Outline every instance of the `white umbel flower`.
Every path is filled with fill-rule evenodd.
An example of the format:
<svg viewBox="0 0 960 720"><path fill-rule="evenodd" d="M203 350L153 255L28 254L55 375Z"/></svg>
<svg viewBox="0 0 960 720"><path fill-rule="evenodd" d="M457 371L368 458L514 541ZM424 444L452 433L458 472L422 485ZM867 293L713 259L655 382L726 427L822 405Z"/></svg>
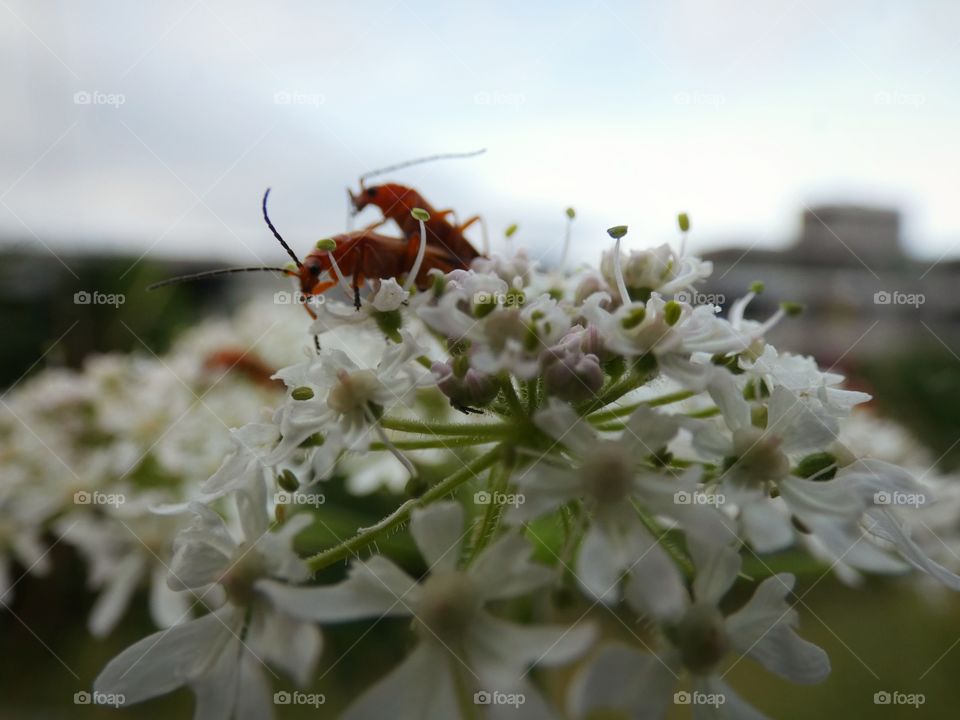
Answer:
<svg viewBox="0 0 960 720"><path fill-rule="evenodd" d="M149 636L132 645L108 663L95 682L95 691L125 696L125 704L135 704L186 685L197 695L194 720L273 717L270 685L264 673L267 663L282 669L303 686L309 679L320 653L321 639L317 628L292 616L287 605L308 589L289 585L309 577L307 568L291 548L293 537L311 521L306 514L297 515L275 532L268 529L265 497L236 493L241 531L234 534L219 516L204 505L192 504L196 522L178 536L169 583L175 589L191 592L197 602L224 596L224 604L210 613ZM277 596L268 593L274 587L283 587L284 593Z"/></svg>
<svg viewBox="0 0 960 720"><path fill-rule="evenodd" d="M353 564L348 579L336 586L303 591L273 585L266 593L303 619L329 623L380 617L411 617L419 642L410 655L385 678L368 690L345 713L344 720L378 720L386 716L403 720L462 717L459 702L476 692L519 692L525 696L524 717L550 717L547 708L527 678L529 666L564 664L580 655L593 640L595 627L585 623L572 626L526 626L500 619L487 611L486 604L525 595L552 582L554 571L531 561L531 546L518 532L507 533L483 550L466 569L459 562L464 531L463 510L457 503L442 502L414 511L411 526L413 538L430 567L430 575L421 584L382 555Z"/></svg>
<svg viewBox="0 0 960 720"><path fill-rule="evenodd" d="M605 646L581 673L571 688L570 705L574 717L583 720L602 710L618 710L633 718L664 718L672 702L674 687L684 672L691 676L694 691L707 702L711 696L718 701L713 706L707 703L695 705L695 717L735 720L761 720L765 717L740 698L723 679L725 662L731 653L749 657L771 672L794 683L809 684L821 682L830 674L830 663L823 650L797 636L798 613L786 600L796 581L792 574L779 574L762 581L749 601L733 614L725 616L718 610L718 603L735 581L741 565L740 555L728 547L698 553L698 572L683 614L676 623L664 628L668 641L653 654L621 645Z"/></svg>
<svg viewBox="0 0 960 720"><path fill-rule="evenodd" d="M696 472L678 478L659 474L643 467L643 461L666 448L680 428L678 422L670 416L642 406L631 415L620 438L612 440L601 437L566 404L552 399L534 418L539 428L567 448L574 462L541 463L519 477L517 482L525 501L507 516L510 523L529 521L572 500L582 499L591 518L575 564L575 574L587 593L607 603L615 603L621 598L621 578L627 576L623 594L639 611L670 618L680 610L684 591L683 579L673 559L640 520L633 502L640 501L652 514L665 516L679 523L684 530L706 542L728 542L733 535L723 516L712 506L677 503L677 492L692 494L696 489Z"/></svg>

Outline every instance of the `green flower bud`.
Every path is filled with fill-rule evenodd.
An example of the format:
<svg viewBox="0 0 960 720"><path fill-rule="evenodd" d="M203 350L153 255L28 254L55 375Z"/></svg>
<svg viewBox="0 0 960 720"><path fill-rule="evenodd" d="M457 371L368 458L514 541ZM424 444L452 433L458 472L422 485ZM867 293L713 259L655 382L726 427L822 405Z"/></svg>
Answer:
<svg viewBox="0 0 960 720"><path fill-rule="evenodd" d="M626 235L628 231L628 225L619 225L608 228L607 232L610 237L614 239L619 239Z"/></svg>
<svg viewBox="0 0 960 720"><path fill-rule="evenodd" d="M311 400L314 396L314 391L309 386L301 386L294 389L291 393L291 396L294 400L301 401Z"/></svg>
<svg viewBox="0 0 960 720"><path fill-rule="evenodd" d="M421 208L415 208L411 210L411 215L416 219L420 221L427 222L430 218L429 213L425 210Z"/></svg>
<svg viewBox="0 0 960 720"><path fill-rule="evenodd" d="M837 469L837 458L832 454L828 452L819 452L803 457L791 473L802 478L813 478L817 480L830 480L836 475Z"/></svg>
<svg viewBox="0 0 960 720"><path fill-rule="evenodd" d="M631 310L626 317L621 320L621 326L625 329L632 329L642 324L646 316L645 308L641 307L638 307Z"/></svg>
<svg viewBox="0 0 960 720"><path fill-rule="evenodd" d="M680 318L682 310L681 306L675 301L671 300L664 305L664 317L668 325L673 326Z"/></svg>
<svg viewBox="0 0 960 720"><path fill-rule="evenodd" d="M680 213L678 216L678 224L681 232L687 233L690 229L690 221L689 217L687 213Z"/></svg>
<svg viewBox="0 0 960 720"><path fill-rule="evenodd" d="M290 469L284 469L277 477L278 486L283 490L287 492L295 492L299 487L299 482L295 474Z"/></svg>

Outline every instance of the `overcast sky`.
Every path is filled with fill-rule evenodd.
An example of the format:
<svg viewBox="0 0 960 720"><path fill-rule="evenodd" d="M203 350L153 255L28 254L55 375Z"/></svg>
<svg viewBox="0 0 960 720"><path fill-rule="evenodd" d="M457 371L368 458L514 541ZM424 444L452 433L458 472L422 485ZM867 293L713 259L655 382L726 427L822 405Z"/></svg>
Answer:
<svg viewBox="0 0 960 720"><path fill-rule="evenodd" d="M937 0L904 2L819 0L746 2L600 0L596 2L229 2L225 0L102 1L2 0L0 4L0 234L40 248L128 249L151 256L204 255L239 263L284 261L259 219L259 198L272 185L272 218L297 248L345 228L345 189L364 171L419 155L487 147L485 157L409 169L391 178L418 187L436 206L485 215L494 235L516 220L522 242L545 249L562 236L565 206L579 210L574 236L580 258L594 254L610 224L630 224L629 243L639 246L674 238L674 214L689 211L699 248L729 241L783 244L793 236L803 204L846 200L902 207L910 251L928 259L960 253L960 82L960 5Z"/></svg>

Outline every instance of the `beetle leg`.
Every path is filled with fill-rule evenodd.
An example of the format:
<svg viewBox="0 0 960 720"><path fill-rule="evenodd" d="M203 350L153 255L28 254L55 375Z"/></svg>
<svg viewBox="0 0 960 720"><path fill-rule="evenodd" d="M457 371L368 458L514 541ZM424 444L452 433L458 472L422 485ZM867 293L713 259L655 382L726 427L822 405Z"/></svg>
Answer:
<svg viewBox="0 0 960 720"><path fill-rule="evenodd" d="M481 221L481 215L476 215L467 219L462 225L458 225L458 229L462 232L468 228L475 223Z"/></svg>

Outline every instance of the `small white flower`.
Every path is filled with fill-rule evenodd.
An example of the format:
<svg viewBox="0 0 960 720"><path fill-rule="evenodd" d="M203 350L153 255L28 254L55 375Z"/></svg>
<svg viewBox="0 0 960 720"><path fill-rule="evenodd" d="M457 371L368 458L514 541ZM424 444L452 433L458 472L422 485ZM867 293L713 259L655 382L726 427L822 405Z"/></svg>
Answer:
<svg viewBox="0 0 960 720"><path fill-rule="evenodd" d="M563 664L579 656L594 639L594 627L585 623L568 628L560 626L525 626L498 618L486 611L486 604L523 595L549 584L555 575L551 569L531 562L531 547L518 532L507 533L492 543L465 569L458 565L464 533L462 507L446 501L413 512L411 535L430 566L430 575L421 584L382 555L354 563L347 580L335 586L304 591L291 598L289 589L274 585L267 593L303 618L323 622L340 622L371 617L411 617L419 642L410 655L391 673L367 691L345 712L344 720L378 720L385 717L456 719L462 717L459 704L465 690L470 695L477 691L522 692L526 698L525 712L544 705L527 678L529 666Z"/></svg>
<svg viewBox="0 0 960 720"><path fill-rule="evenodd" d="M639 500L652 514L666 516L680 523L686 531L708 542L727 542L733 536L720 513L708 506L675 503L676 492L692 493L696 488L696 471L676 479L642 467L645 459L665 449L680 427L675 419L642 406L633 413L619 439L612 440L600 437L589 424L579 419L569 406L553 399L535 417L536 425L567 448L575 461L555 463L542 462L516 479L526 501L509 514L506 521L516 523L531 520L574 499L583 499L592 517L576 561L575 574L587 593L610 604L621 598L621 577L628 576L623 593L638 610L666 618L680 611L684 581L674 561L641 521L633 504Z"/></svg>
<svg viewBox="0 0 960 720"><path fill-rule="evenodd" d="M263 669L267 662L291 674L301 686L308 681L320 653L321 639L317 628L292 616L288 604L295 604L299 593L309 590L287 584L305 580L310 573L291 547L293 537L310 522L306 514L297 515L278 530L270 533L266 513L266 497L237 492L236 496L241 530L239 536L229 530L221 517L204 505L192 504L196 522L178 536L169 582L173 588L191 592L198 602L204 600L212 587L226 600L222 606L203 616L149 636L132 645L108 663L95 682L95 691L124 695L126 704L137 703L169 692L181 686L189 686L196 694L195 720L272 717L270 686ZM269 591L280 586L285 592L274 597Z"/></svg>
<svg viewBox="0 0 960 720"><path fill-rule="evenodd" d="M621 253L621 266L625 284L631 294L635 293L638 299L644 300L653 292L668 294L687 288L711 275L713 267L711 262L701 260L693 256L680 257L669 244L663 244L654 248L646 250L632 250L627 254ZM603 252L600 268L603 277L612 291L616 292L617 283L615 279L614 256L615 250L611 249Z"/></svg>
<svg viewBox="0 0 960 720"><path fill-rule="evenodd" d="M190 618L190 604L187 597L170 589L167 584L168 565L171 558L171 546L174 535L184 524L181 517L174 515L160 515L150 512L149 507L157 501L149 493L134 497L130 488L123 488L131 500L115 507L109 505L99 508L97 514L81 511L68 514L57 522L56 527L66 542L76 547L86 562L88 586L100 591L87 623L92 636L102 637L110 633L121 619L134 593L146 581L149 586L149 610L157 627L166 628Z"/></svg>
<svg viewBox="0 0 960 720"><path fill-rule="evenodd" d="M709 551L702 549L697 553L698 572L694 581L692 598L686 598L685 609L678 621L664 628L668 641L653 654L621 645L607 645L580 674L570 690L570 704L574 717L584 720L602 709L624 711L630 718L663 718L671 704L673 690L683 671L691 675L694 690L706 696L721 697L723 701L714 706L704 705L695 707L695 716L725 718L732 720L760 720L765 717L742 700L723 680L724 661L731 652L750 657L770 672L795 683L810 684L821 682L830 674L830 663L823 650L799 637L794 630L798 622L798 613L785 599L794 587L795 577L789 574L778 574L761 582L750 600L736 612L725 617L718 609L718 603L736 579L741 563L739 555L729 547Z"/></svg>
<svg viewBox="0 0 960 720"><path fill-rule="evenodd" d="M341 448L363 450L370 442L370 431L379 414L410 402L417 388L435 384L428 370L413 360L422 353L422 349L406 331L402 331L403 342L386 346L376 367L364 367L355 362L344 352L337 350L324 350L319 356L276 373L290 389L287 400L275 414L274 421L279 427L281 441L263 461L268 465L276 465L286 461L312 436L319 434L323 441L311 450L318 479L325 478L333 469L333 464Z"/></svg>

